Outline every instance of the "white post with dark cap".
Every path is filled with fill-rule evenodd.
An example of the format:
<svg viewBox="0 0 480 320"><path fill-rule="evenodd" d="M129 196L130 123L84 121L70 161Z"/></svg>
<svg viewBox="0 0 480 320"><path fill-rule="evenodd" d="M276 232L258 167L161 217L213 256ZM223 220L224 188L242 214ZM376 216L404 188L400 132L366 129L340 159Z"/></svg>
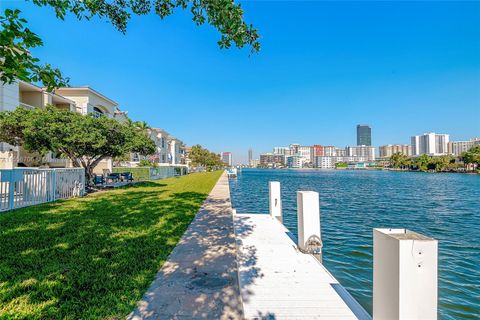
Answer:
<svg viewBox="0 0 480 320"><path fill-rule="evenodd" d="M319 196L318 192L310 191L298 191L297 194L298 240L298 249L302 252L314 255L322 263L322 247L320 221L320 217Z"/></svg>
<svg viewBox="0 0 480 320"><path fill-rule="evenodd" d="M272 218L275 218L282 222L282 212L281 195L280 182L276 181L270 181L269 184L269 202L270 214Z"/></svg>
<svg viewBox="0 0 480 320"><path fill-rule="evenodd" d="M437 319L437 285L438 244L437 240L428 237L406 229L373 229L374 254L373 277L373 320L392 319Z"/></svg>

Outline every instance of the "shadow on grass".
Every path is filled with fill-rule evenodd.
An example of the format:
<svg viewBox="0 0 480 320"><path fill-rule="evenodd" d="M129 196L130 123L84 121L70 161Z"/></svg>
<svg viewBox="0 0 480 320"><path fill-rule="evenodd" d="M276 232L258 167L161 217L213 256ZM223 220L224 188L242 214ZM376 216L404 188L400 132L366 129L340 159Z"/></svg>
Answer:
<svg viewBox="0 0 480 320"><path fill-rule="evenodd" d="M223 193L207 198L194 220L158 274L154 282L129 318L127 319L243 319L243 306L239 289L237 249L230 203ZM194 201L199 196L192 191L172 195L190 201ZM252 230L246 225L240 232L247 235ZM251 257L251 262L255 265L256 257ZM229 182L221 181L220 184Z"/></svg>
<svg viewBox="0 0 480 320"><path fill-rule="evenodd" d="M123 318L130 313L192 220L218 178L218 172L192 175L166 182L148 182L108 192L100 192L85 198L61 201L0 214L0 318L69 318L73 319L106 318L112 319Z"/></svg>

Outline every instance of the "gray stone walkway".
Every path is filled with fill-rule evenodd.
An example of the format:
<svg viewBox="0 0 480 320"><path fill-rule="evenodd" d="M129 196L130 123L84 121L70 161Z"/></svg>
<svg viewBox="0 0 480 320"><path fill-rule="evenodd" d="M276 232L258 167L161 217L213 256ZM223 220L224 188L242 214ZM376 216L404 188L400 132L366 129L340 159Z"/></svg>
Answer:
<svg viewBox="0 0 480 320"><path fill-rule="evenodd" d="M236 248L231 204L227 177L224 172L180 241L158 273L154 281L134 311L127 317L130 319L243 319L243 309L238 280L238 268L236 258Z"/></svg>

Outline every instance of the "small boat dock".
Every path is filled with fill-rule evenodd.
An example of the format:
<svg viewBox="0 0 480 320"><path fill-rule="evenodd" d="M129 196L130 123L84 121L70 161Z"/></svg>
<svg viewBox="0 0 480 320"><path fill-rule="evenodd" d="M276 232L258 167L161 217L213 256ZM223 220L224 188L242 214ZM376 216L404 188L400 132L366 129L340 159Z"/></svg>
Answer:
<svg viewBox="0 0 480 320"><path fill-rule="evenodd" d="M235 235L237 240L239 271L239 278L245 318L249 319L371 319L371 317L314 256L300 252L289 231L276 218L272 218L269 214L235 214L234 219Z"/></svg>

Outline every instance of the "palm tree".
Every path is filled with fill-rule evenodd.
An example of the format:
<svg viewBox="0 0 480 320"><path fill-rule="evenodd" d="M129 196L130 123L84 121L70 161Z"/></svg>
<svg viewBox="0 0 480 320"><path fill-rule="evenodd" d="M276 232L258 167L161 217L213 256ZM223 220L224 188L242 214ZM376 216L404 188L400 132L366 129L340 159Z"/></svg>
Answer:
<svg viewBox="0 0 480 320"><path fill-rule="evenodd" d="M144 130L151 129L151 127L144 121L135 121L137 122L133 122L133 125L139 129Z"/></svg>

